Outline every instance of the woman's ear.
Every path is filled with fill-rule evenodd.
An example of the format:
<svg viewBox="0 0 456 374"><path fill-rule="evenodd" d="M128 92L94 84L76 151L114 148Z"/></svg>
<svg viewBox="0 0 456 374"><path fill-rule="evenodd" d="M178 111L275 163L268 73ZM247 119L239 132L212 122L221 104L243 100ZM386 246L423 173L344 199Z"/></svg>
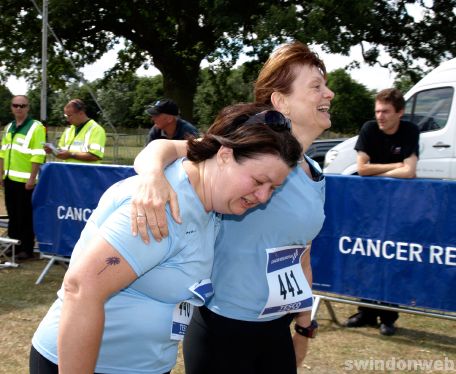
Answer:
<svg viewBox="0 0 456 374"><path fill-rule="evenodd" d="M222 145L219 149L217 153L217 164L220 166L224 166L224 165L229 163L230 161L234 159L233 150L230 148Z"/></svg>
<svg viewBox="0 0 456 374"><path fill-rule="evenodd" d="M279 92L276 91L271 94L271 102L275 110L276 110L287 116L289 115L290 111L288 107L288 102L287 97L283 94Z"/></svg>

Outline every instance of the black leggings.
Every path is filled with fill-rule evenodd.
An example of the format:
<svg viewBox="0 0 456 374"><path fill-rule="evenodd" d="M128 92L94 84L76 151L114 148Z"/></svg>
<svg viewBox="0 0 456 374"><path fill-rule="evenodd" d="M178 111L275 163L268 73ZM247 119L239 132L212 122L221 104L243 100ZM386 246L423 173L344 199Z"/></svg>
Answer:
<svg viewBox="0 0 456 374"><path fill-rule="evenodd" d="M29 366L30 374L58 374L58 366L40 354L32 345L29 358Z"/></svg>
<svg viewBox="0 0 456 374"><path fill-rule="evenodd" d="M30 374L58 374L58 366L43 356L32 346L31 348L29 362L29 366ZM168 373L163 374L170 374L170 372L166 372ZM96 374L98 373L93 373Z"/></svg>
<svg viewBox="0 0 456 374"><path fill-rule="evenodd" d="M205 307L196 308L185 336L183 346L185 369L186 374L254 374L258 373L265 374L293 374L297 373L295 355L289 326L294 316L289 314L272 321L249 322L231 319L215 314Z"/></svg>

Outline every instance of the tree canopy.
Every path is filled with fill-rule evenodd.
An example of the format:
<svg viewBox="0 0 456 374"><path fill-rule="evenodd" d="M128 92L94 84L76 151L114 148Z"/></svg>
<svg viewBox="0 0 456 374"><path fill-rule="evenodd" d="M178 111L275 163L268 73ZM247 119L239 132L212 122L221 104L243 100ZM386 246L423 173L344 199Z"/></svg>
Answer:
<svg viewBox="0 0 456 374"><path fill-rule="evenodd" d="M374 93L370 91L363 85L353 80L344 69L338 69L328 74L328 87L337 94L331 102L331 110L330 108L332 126L331 131L347 134L357 134L363 123L368 120L373 119L374 115Z"/></svg>
<svg viewBox="0 0 456 374"><path fill-rule="evenodd" d="M62 43L63 48L50 36L48 71L51 88L55 90L76 79L77 75L74 69L95 61L115 45L124 41L117 64L109 74L120 74L153 64L162 73L164 95L175 99L186 117L191 118L193 114L193 104L201 61L206 59L221 66L232 67L245 46L248 54L263 62L278 43L294 38L304 42L322 44L327 52L348 54L352 46L361 44L364 58L370 64L378 63L381 47L392 57L386 64L393 70L410 75L413 82L421 76L416 64L421 58L430 67L455 55L456 45L455 0L435 0L431 2L424 0L308 0L269 0L265 1L241 0L186 0L49 0L49 24ZM11 74L28 77L30 82L38 84L41 61L41 20L34 3L41 7L42 0L3 0L0 4L0 66L3 77ZM424 12L422 19L415 21L407 9L413 4L420 5Z"/></svg>

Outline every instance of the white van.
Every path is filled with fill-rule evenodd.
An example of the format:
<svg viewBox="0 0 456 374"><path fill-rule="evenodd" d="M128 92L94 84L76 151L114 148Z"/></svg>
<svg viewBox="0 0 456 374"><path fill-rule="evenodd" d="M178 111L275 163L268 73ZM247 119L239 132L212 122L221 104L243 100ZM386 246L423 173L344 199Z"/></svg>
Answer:
<svg viewBox="0 0 456 374"><path fill-rule="evenodd" d="M417 177L424 178L443 178L456 179L456 99L455 95L456 81L456 58L443 63L423 78L404 95L406 102L404 118L417 124L420 129L420 139L419 160L417 166ZM357 174L355 143L358 137L353 137L339 144L326 153L324 167L324 172L328 174Z"/></svg>

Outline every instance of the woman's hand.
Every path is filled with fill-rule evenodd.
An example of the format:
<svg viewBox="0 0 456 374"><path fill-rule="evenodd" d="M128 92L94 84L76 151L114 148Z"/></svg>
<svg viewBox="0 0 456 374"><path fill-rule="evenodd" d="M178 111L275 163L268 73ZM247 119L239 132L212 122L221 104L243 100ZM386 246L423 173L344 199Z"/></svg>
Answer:
<svg viewBox="0 0 456 374"><path fill-rule="evenodd" d="M296 362L297 368L301 367L304 360L306 356L308 349L309 342L309 338L303 336L297 333L294 333L293 338L293 343L295 352ZM311 243L307 243L307 248L301 259L301 265L305 276L308 283L311 288L312 285L312 271L310 257L311 247ZM295 318L296 323L301 326L309 326L311 322L311 311L299 313Z"/></svg>
<svg viewBox="0 0 456 374"><path fill-rule="evenodd" d="M177 195L168 182L162 170L153 172L141 175L138 188L132 200L131 211L131 231L135 236L139 233L143 241L147 244L150 240L147 228L149 226L155 240L159 241L168 235L168 229L165 206L169 200L171 213L173 218L177 223L181 223Z"/></svg>
<svg viewBox="0 0 456 374"><path fill-rule="evenodd" d="M293 344L295 352L296 362L296 367L299 368L301 367L303 363L307 353L308 347L309 338L300 335L296 333L293 336Z"/></svg>
<svg viewBox="0 0 456 374"><path fill-rule="evenodd" d="M293 344L295 352L296 360L296 365L298 369L302 364L306 356L308 350L309 338L308 338L297 333L294 333L293 338ZM301 326L305 327L310 325L311 321L311 314L310 310L305 312L300 312L295 318L295 323Z"/></svg>

